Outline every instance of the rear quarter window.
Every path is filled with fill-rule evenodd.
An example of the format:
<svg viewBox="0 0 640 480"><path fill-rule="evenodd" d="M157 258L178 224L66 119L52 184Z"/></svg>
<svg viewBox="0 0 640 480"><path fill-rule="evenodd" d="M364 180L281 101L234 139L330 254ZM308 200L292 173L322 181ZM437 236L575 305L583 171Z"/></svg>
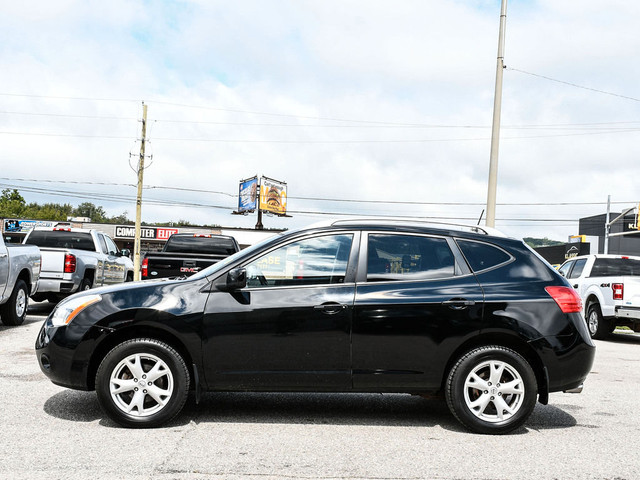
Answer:
<svg viewBox="0 0 640 480"><path fill-rule="evenodd" d="M33 230L25 243L44 248L52 248L75 249L89 251L97 251L90 233L62 231L43 231Z"/></svg>
<svg viewBox="0 0 640 480"><path fill-rule="evenodd" d="M477 272L493 268L511 261L513 257L500 248L483 242L463 240L458 239L457 243L471 269L475 272Z"/></svg>
<svg viewBox="0 0 640 480"><path fill-rule="evenodd" d="M596 258L590 274L590 276L640 276L640 261L635 259L625 258Z"/></svg>

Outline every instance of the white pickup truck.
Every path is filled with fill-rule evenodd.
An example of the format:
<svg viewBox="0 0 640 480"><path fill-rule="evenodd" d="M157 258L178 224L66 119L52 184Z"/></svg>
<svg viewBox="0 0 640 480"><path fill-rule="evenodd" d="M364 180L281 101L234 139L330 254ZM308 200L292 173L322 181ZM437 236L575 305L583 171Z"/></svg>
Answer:
<svg viewBox="0 0 640 480"><path fill-rule="evenodd" d="M26 316L29 295L35 293L38 284L41 262L40 253L38 247L6 244L0 234L0 317L4 325L13 326L22 324Z"/></svg>
<svg viewBox="0 0 640 480"><path fill-rule="evenodd" d="M618 326L627 326L640 333L640 257L634 256L612 255L589 255L576 257L567 261L559 267L559 272L566 277L579 294L583 302L585 318L592 338L599 339L604 338Z"/></svg>
<svg viewBox="0 0 640 480"><path fill-rule="evenodd" d="M124 282L133 280L133 263L128 257L128 251L120 251L109 236L96 230L88 230L72 228L67 224L59 224L53 227L32 229L22 243L39 246L42 257L42 268L38 292L31 297L36 301L48 300L55 303L73 293L94 287Z"/></svg>

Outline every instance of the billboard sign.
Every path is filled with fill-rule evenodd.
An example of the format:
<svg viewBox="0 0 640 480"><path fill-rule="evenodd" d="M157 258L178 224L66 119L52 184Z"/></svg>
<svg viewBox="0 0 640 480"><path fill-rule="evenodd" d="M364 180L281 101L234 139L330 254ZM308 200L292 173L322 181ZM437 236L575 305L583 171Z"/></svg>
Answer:
<svg viewBox="0 0 640 480"><path fill-rule="evenodd" d="M264 177L262 176L260 188L260 197L259 208L264 211L271 212L278 215L286 215L287 192L286 191L287 187L286 183Z"/></svg>
<svg viewBox="0 0 640 480"><path fill-rule="evenodd" d="M249 212L257 210L258 190L258 177L254 177L249 179L241 181L239 185L239 197L238 212Z"/></svg>

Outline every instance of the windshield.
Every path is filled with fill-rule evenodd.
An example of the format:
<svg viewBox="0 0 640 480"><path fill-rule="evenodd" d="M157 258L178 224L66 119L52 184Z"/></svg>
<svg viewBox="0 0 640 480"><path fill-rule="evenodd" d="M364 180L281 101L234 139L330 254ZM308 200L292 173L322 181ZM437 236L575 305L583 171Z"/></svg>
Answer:
<svg viewBox="0 0 640 480"><path fill-rule="evenodd" d="M273 241L276 236L282 236L282 233L269 237L228 257L223 260L212 265L194 275L188 278L195 280L214 275L230 264L244 257L249 257L256 251L260 249L265 245Z"/></svg>

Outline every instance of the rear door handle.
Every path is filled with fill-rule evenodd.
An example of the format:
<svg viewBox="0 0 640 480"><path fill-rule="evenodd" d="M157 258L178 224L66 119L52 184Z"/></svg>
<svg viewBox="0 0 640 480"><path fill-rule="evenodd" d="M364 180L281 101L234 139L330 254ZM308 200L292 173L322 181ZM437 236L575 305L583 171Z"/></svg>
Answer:
<svg viewBox="0 0 640 480"><path fill-rule="evenodd" d="M462 298L455 298L449 300L443 301L442 304L448 306L452 309L457 310L462 310L470 306L475 305L475 301Z"/></svg>
<svg viewBox="0 0 640 480"><path fill-rule="evenodd" d="M341 304L334 302L329 302L323 304L314 306L314 310L318 310L325 314L331 315L336 314L347 308L347 305Z"/></svg>

